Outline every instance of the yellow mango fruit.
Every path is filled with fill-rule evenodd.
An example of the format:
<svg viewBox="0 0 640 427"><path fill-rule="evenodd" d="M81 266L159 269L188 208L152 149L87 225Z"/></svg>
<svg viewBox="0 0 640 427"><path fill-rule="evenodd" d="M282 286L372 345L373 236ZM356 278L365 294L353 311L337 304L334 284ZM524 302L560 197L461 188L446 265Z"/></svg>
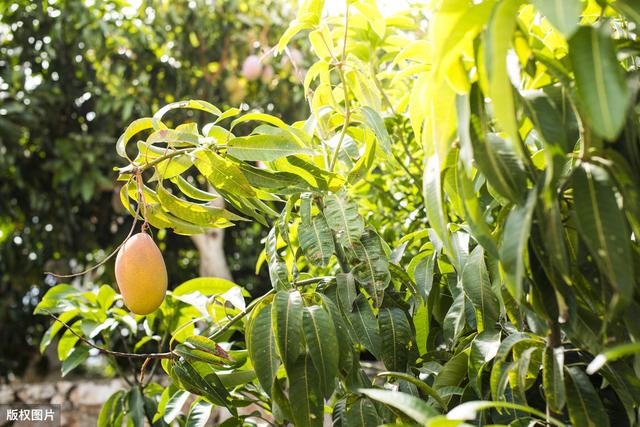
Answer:
<svg viewBox="0 0 640 427"><path fill-rule="evenodd" d="M115 265L115 274L118 287L123 297L125 304L134 314L145 315L153 312L161 305L166 293L168 281L166 267L161 252L151 236L146 233L142 232L131 236L120 249L117 255Z"/></svg>

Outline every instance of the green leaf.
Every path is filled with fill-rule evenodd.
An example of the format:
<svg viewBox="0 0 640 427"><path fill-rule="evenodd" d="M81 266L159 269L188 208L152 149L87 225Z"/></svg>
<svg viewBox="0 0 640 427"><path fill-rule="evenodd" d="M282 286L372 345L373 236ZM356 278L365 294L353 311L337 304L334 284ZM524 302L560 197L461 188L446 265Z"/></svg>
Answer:
<svg viewBox="0 0 640 427"><path fill-rule="evenodd" d="M347 314L346 319L355 332L357 338L362 345L378 359L381 352L381 348L382 344L377 322L373 312L369 303L362 293L356 299L353 305L353 312Z"/></svg>
<svg viewBox="0 0 640 427"><path fill-rule="evenodd" d="M509 138L509 144L519 150L519 156L524 158L525 154L518 144L519 137L513 93L513 88L508 75L506 59L516 27L517 12L524 0L505 0L497 3L493 11L487 27L485 42L484 59L486 64L488 77L488 95L492 101L494 117Z"/></svg>
<svg viewBox="0 0 640 427"><path fill-rule="evenodd" d="M353 248L357 258L358 264L353 267L352 271L358 283L365 287L373 299L375 307L380 307L384 295L384 291L387 287L390 281L389 263L387 258L383 251L380 238L374 231L368 229L360 238L359 242Z"/></svg>
<svg viewBox="0 0 640 427"><path fill-rule="evenodd" d="M628 304L632 297L635 287L633 264L629 242L629 233L624 213L619 209L613 184L606 170L598 166L586 163L582 163L575 171L573 177L573 184L575 217L580 236L586 243L599 268L607 278L615 293L611 301L611 307Z"/></svg>
<svg viewBox="0 0 640 427"><path fill-rule="evenodd" d="M634 0L618 0L610 5L619 12L625 15L630 19L634 21L636 24L640 24L640 5Z"/></svg>
<svg viewBox="0 0 640 427"><path fill-rule="evenodd" d="M203 151L196 151L194 163L199 171L205 176L216 190L224 190L239 196L250 197L255 196L255 192L238 166L231 161L219 155L210 149Z"/></svg>
<svg viewBox="0 0 640 427"><path fill-rule="evenodd" d="M476 310L476 319L478 332L482 332L487 329L493 330L500 314L500 307L498 299L492 289L490 280L484 257L484 251L482 246L478 245L471 253L465 264L462 274L462 281L464 292L471 301Z"/></svg>
<svg viewBox="0 0 640 427"><path fill-rule="evenodd" d="M359 389L358 392L363 394L374 400L381 402L399 410L419 423L424 425L428 422L430 418L437 416L438 412L422 400L414 396L402 392L376 389Z"/></svg>
<svg viewBox="0 0 640 427"><path fill-rule="evenodd" d="M493 257L498 258L498 248L489 226L484 216L484 213L477 195L474 190L472 180L469 178L459 162L457 168L457 189L463 203L462 204L466 220L469 225L470 233L477 242L481 244L488 253Z"/></svg>
<svg viewBox="0 0 640 427"><path fill-rule="evenodd" d="M560 413L566 401L566 395L563 371L564 363L564 348L560 347L554 349L547 345L543 354L543 384L546 400L551 410L557 413Z"/></svg>
<svg viewBox="0 0 640 427"><path fill-rule="evenodd" d="M385 126L384 121L377 111L367 106L362 106L360 110L364 118L364 124L372 130L376 136L381 148L384 153L389 154L391 153L391 139Z"/></svg>
<svg viewBox="0 0 640 427"><path fill-rule="evenodd" d="M550 0L534 0L533 3L540 11L551 23L556 28L568 39L574 34L578 27L583 6L581 0L564 0L560 1Z"/></svg>
<svg viewBox="0 0 640 427"><path fill-rule="evenodd" d="M193 203L180 198L172 194L164 188L162 182L159 182L156 188L158 198L163 209L181 219L192 223L198 226L217 228L227 227L233 225L232 220L243 220L243 218L232 213L224 209L204 204Z"/></svg>
<svg viewBox="0 0 640 427"><path fill-rule="evenodd" d="M129 159L129 158L126 152L126 146L133 136L140 132L146 130L153 128L152 118L141 118L134 121L126 128L124 132L118 139L116 143L116 150L118 154L122 157Z"/></svg>
<svg viewBox="0 0 640 427"><path fill-rule="evenodd" d="M165 128L164 124L161 121L165 114L170 111L176 109L193 109L206 112L219 117L222 113L218 108L208 102L200 100L186 100L171 103L166 105L156 112L153 117L153 127L157 130Z"/></svg>
<svg viewBox="0 0 640 427"><path fill-rule="evenodd" d="M348 199L345 194L340 194L330 193L325 198L324 215L329 226L336 234L337 239L343 246L351 248L356 245L364 230L364 223L363 219L358 212L358 205L354 202Z"/></svg>
<svg viewBox="0 0 640 427"><path fill-rule="evenodd" d="M338 273L336 276L337 296L337 300L340 306L345 313L349 313L352 311L356 296L355 280L352 273Z"/></svg>
<svg viewBox="0 0 640 427"><path fill-rule="evenodd" d="M495 408L498 409L511 409L532 414L543 420L548 421L549 423L558 427L567 427L561 421L549 416L538 410L529 406L509 402L489 401L471 401L460 404L447 413L447 418L453 420L474 420L478 411Z"/></svg>
<svg viewBox="0 0 640 427"><path fill-rule="evenodd" d="M526 176L523 165L518 156L511 143L495 134L489 134L485 136L478 136L477 130L474 130L474 152L478 167L493 189L513 203L522 204L524 200L524 196L526 192Z"/></svg>
<svg viewBox="0 0 640 427"><path fill-rule="evenodd" d="M537 200L537 192L535 188L530 191L525 205L513 207L507 218L502 238L500 249L501 262L506 275L506 284L507 288L516 301L521 301L524 292L522 283L525 271L525 259L527 244L530 234L534 210Z"/></svg>
<svg viewBox="0 0 640 427"><path fill-rule="evenodd" d="M302 350L303 300L299 290L289 291L282 290L275 295L272 307L272 315L273 327L278 351L281 359L287 368L297 359Z"/></svg>
<svg viewBox="0 0 640 427"><path fill-rule="evenodd" d="M212 404L204 400L200 399L194 402L191 406L189 411L184 425L186 427L204 427L206 424L211 414L212 408Z"/></svg>
<svg viewBox="0 0 640 427"><path fill-rule="evenodd" d="M132 388L129 392L127 396L127 414L131 422L134 427L143 427L145 418L144 411L144 404L142 392L138 386Z"/></svg>
<svg viewBox="0 0 640 427"><path fill-rule="evenodd" d="M318 372L320 386L326 398L333 392L334 386L334 382L338 372L339 350L335 327L331 318L327 312L321 306L312 306L310 307L305 307L303 313L303 325L305 340L309 349L311 358L315 367Z"/></svg>
<svg viewBox="0 0 640 427"><path fill-rule="evenodd" d="M597 392L589 379L582 369L576 366L565 367L566 376L567 396L567 404L570 420L574 426L597 427L606 427L610 426L609 417Z"/></svg>
<svg viewBox="0 0 640 427"><path fill-rule="evenodd" d="M277 250L277 240L278 232L277 227L274 226L270 231L265 242L265 252L268 265L270 278L273 288L279 290L290 289L291 287L288 281L289 272L287 266Z"/></svg>
<svg viewBox="0 0 640 427"><path fill-rule="evenodd" d="M450 346L453 347L464 330L466 318L465 305L466 307L466 300L464 292L460 292L454 299L445 316L443 323L443 334L445 342Z"/></svg>
<svg viewBox="0 0 640 427"><path fill-rule="evenodd" d="M187 295L195 292L207 296L222 295L234 288L239 287L239 286L232 282L223 278L205 277L201 277L186 281L176 287L171 293L175 296ZM249 292L242 288L241 288L244 295L249 297Z"/></svg>
<svg viewBox="0 0 640 427"><path fill-rule="evenodd" d="M407 368L408 354L408 346L411 339L411 332L410 325L404 312L400 308L394 307L392 308L381 308L378 314L378 321L381 337L382 335L382 349L381 356L386 368L392 371L404 372Z"/></svg>
<svg viewBox="0 0 640 427"><path fill-rule="evenodd" d="M344 415L343 424L344 427L367 427L381 424L381 420L372 402L366 398L361 398L352 403L351 405Z"/></svg>
<svg viewBox="0 0 640 427"><path fill-rule="evenodd" d="M277 369L280 363L277 356L276 344L272 326L272 308L268 306L261 309L255 318L251 323L249 333L249 354L259 381L261 386L267 393L271 393L272 386L275 379Z"/></svg>
<svg viewBox="0 0 640 427"><path fill-rule="evenodd" d="M469 357L468 372L470 383L477 395L482 397L482 371L496 355L500 346L501 335L499 331L489 330L485 330L477 335L473 340L471 344L471 349Z"/></svg>
<svg viewBox="0 0 640 427"><path fill-rule="evenodd" d="M240 160L249 161L271 161L281 157L299 154L314 155L314 151L307 147L301 145L288 134L284 133L273 135L253 135L245 137L239 137L229 140L227 144L227 153L232 156Z"/></svg>
<svg viewBox="0 0 640 427"><path fill-rule="evenodd" d="M164 410L164 414L162 418L166 423L171 424L175 419L179 415L180 415L183 407L190 395L190 393L184 390L177 390L174 394L170 396L165 406ZM154 418L154 422L156 421Z"/></svg>
<svg viewBox="0 0 640 427"><path fill-rule="evenodd" d="M97 427L110 427L114 425L115 418L121 413L121 409L123 404L123 399L125 392L121 390L122 391L118 391L111 395L103 405L98 416Z"/></svg>
<svg viewBox="0 0 640 427"><path fill-rule="evenodd" d="M74 348L70 355L64 360L61 367L62 377L64 377L83 362L89 357L89 347L81 345Z"/></svg>
<svg viewBox="0 0 640 427"><path fill-rule="evenodd" d="M304 252L307 259L312 263L316 265L326 266L330 258L333 254L334 248L334 243L331 231L324 216L321 214L314 217L309 224L301 224L298 228L298 239L301 247Z"/></svg>
<svg viewBox="0 0 640 427"><path fill-rule="evenodd" d="M174 372L177 376L184 387L189 392L203 396L212 403L221 406L227 407L227 401L229 394L220 381L216 374L210 369L210 365L206 364L198 365L198 362L178 361L174 366ZM205 374L201 374L201 367L206 366L209 370L202 370Z"/></svg>
<svg viewBox="0 0 640 427"><path fill-rule="evenodd" d="M601 369L606 363L614 361L620 358L640 353L640 343L629 343L618 345L608 349L597 355L587 367L586 371L590 376Z"/></svg>
<svg viewBox="0 0 640 427"><path fill-rule="evenodd" d="M430 293L433 285L434 275L434 269L436 258L435 254L431 256L427 255L418 261L413 272L413 276L420 294L425 301Z"/></svg>
<svg viewBox="0 0 640 427"><path fill-rule="evenodd" d="M323 424L323 414L324 404L320 387L320 383L316 379L319 374L314 367L311 356L305 353L304 357L300 357L297 362L292 365L289 375L290 386L289 387L289 398L294 420L295 427L321 427Z"/></svg>
<svg viewBox="0 0 640 427"><path fill-rule="evenodd" d="M55 321L45 333L42 338L40 344L39 349L42 354L45 350L47 346L48 347L61 329L63 328L63 324L59 321ZM70 320L77 316L80 310L78 309L73 309L61 313L58 317L61 321L66 323L70 323Z"/></svg>
<svg viewBox="0 0 640 427"><path fill-rule="evenodd" d="M366 144L364 153L358 159L348 174L347 181L352 185L365 178L368 172L372 167L375 157L376 148L377 144L375 138L366 137Z"/></svg>
<svg viewBox="0 0 640 427"><path fill-rule="evenodd" d="M446 404L439 394L431 387L423 381L409 374L401 372L382 372L375 375L381 377L390 377L400 379L411 383L417 387L423 397L432 397L439 404L444 408L446 407Z"/></svg>
<svg viewBox="0 0 640 427"><path fill-rule="evenodd" d="M449 257L454 265L459 266L452 249L448 227L448 220L447 207L444 200L442 186L442 179L440 167L440 160L437 155L429 157L424 173L424 187L425 207L429 224L433 229L438 237L443 243Z"/></svg>
<svg viewBox="0 0 640 427"><path fill-rule="evenodd" d="M626 120L627 112L631 98L624 77L623 70L617 59L615 49L610 35L607 31L607 26L603 25L600 29L589 26L581 27L569 41L569 56L574 72L579 103L581 108L587 116L587 125L600 136L609 140L615 139L622 129Z"/></svg>

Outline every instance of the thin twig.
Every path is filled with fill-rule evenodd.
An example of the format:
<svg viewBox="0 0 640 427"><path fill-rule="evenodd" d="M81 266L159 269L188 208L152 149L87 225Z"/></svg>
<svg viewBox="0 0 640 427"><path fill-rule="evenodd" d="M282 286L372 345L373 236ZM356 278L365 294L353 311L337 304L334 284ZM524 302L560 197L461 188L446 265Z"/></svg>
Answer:
<svg viewBox="0 0 640 427"><path fill-rule="evenodd" d="M346 60L346 47L348 30L349 8L347 4L345 15L345 30L343 42L342 56L340 61L336 67L343 87L345 107L345 120L340 137L335 150L334 155L331 161L329 170L333 171L337 162L338 156L347 131L349 126L351 113L348 92L348 88L343 68Z"/></svg>
<svg viewBox="0 0 640 427"><path fill-rule="evenodd" d="M74 277L81 276L94 270L98 268L103 265L116 254L117 254L121 247L125 246L124 245L132 235L135 229L137 222L140 210L140 203L138 203L134 217L134 220L127 236L107 257L97 264L81 272L67 275L61 275L51 272L46 271L44 274L53 276L59 278L70 278ZM130 179L125 185L129 185L131 181Z"/></svg>
<svg viewBox="0 0 640 427"><path fill-rule="evenodd" d="M59 322L74 335L86 344L102 353L117 357L123 357L131 359L174 359L178 357L175 353L171 352L159 353L130 353L114 351L96 345L78 333L68 324L52 313L45 310L44 312L48 314L57 321Z"/></svg>

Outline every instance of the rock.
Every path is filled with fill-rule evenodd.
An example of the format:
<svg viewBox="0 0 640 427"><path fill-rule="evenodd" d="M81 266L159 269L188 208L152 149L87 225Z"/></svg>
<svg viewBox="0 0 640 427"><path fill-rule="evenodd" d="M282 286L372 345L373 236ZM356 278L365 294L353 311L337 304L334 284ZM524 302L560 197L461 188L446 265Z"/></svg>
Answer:
<svg viewBox="0 0 640 427"><path fill-rule="evenodd" d="M90 382L84 382L77 385L69 394L69 400L72 402L73 406L100 406L115 392L123 388L119 381L112 381L104 383Z"/></svg>
<svg viewBox="0 0 640 427"><path fill-rule="evenodd" d="M16 393L20 401L27 403L48 403L53 397L56 393L56 388L54 384L50 383L43 384L29 384L22 387Z"/></svg>
<svg viewBox="0 0 640 427"><path fill-rule="evenodd" d="M15 401L15 398L14 391L11 386L5 385L0 385L0 404L6 404L11 403Z"/></svg>

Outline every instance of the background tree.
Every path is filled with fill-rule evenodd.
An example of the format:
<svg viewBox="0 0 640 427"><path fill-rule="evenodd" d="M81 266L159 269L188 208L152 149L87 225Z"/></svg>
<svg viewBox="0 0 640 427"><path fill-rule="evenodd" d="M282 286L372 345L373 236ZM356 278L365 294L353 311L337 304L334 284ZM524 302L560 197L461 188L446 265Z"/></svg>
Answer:
<svg viewBox="0 0 640 427"><path fill-rule="evenodd" d="M320 426L328 409L336 425L524 425L637 425L640 401L638 323L638 219L639 169L637 53L638 8L633 2L440 1L385 18L373 1L348 2L343 16L324 16L322 1L305 1L277 46L280 51L299 33L304 31L317 58L303 82L311 112L308 119L287 124L273 115L222 108L200 100L177 101L131 123L117 142L123 205L153 226L187 235L252 219L270 229L258 265L267 264L272 290L246 304L241 287L219 279L197 279L178 286L152 316L131 317L108 285L96 293L84 293L63 284L49 291L36 311L66 318L51 327L45 341L66 326L58 350L68 370L86 358L90 348L112 357L125 356L138 361L134 370L145 371L146 360L159 360L173 384L166 389L142 381L112 396L100 415L106 424L120 425L123 419L164 423L208 415L212 405L228 408L232 416L227 425L242 425L258 414L274 425ZM127 327L126 339L140 351L156 336L172 336L147 353L113 354L108 347ZM200 396L184 414L173 410L187 393ZM363 369L373 357L386 369L370 378ZM252 402L262 407L263 413L246 416L237 410ZM210 202L223 197L228 209L215 209ZM183 110L206 113L199 123Z"/></svg>
<svg viewBox="0 0 640 427"><path fill-rule="evenodd" d="M299 116L304 99L289 57L275 58L268 54L288 21L288 8L275 7L273 2L239 1L145 1L137 10L120 1L71 1L61 3L17 1L2 6L0 36L0 201L0 321L2 325L0 339L6 346L0 357L0 376L23 371L43 330L43 321L30 316L39 298L56 280L43 281L43 271L77 272L105 257L125 235L129 225L117 196L118 187L113 183L115 156L112 144L131 118L147 114L167 102L186 97L201 97L237 107L273 109L272 99L279 99L278 114L291 119ZM225 241L231 271L246 284L259 286L252 261L262 230L249 224L234 229ZM159 233L172 278L180 282L198 274L199 257L187 239ZM245 57L265 54L258 79L246 80L241 73ZM112 279L111 269L100 269L84 280L88 284ZM291 48L301 70L305 65L298 51Z"/></svg>

